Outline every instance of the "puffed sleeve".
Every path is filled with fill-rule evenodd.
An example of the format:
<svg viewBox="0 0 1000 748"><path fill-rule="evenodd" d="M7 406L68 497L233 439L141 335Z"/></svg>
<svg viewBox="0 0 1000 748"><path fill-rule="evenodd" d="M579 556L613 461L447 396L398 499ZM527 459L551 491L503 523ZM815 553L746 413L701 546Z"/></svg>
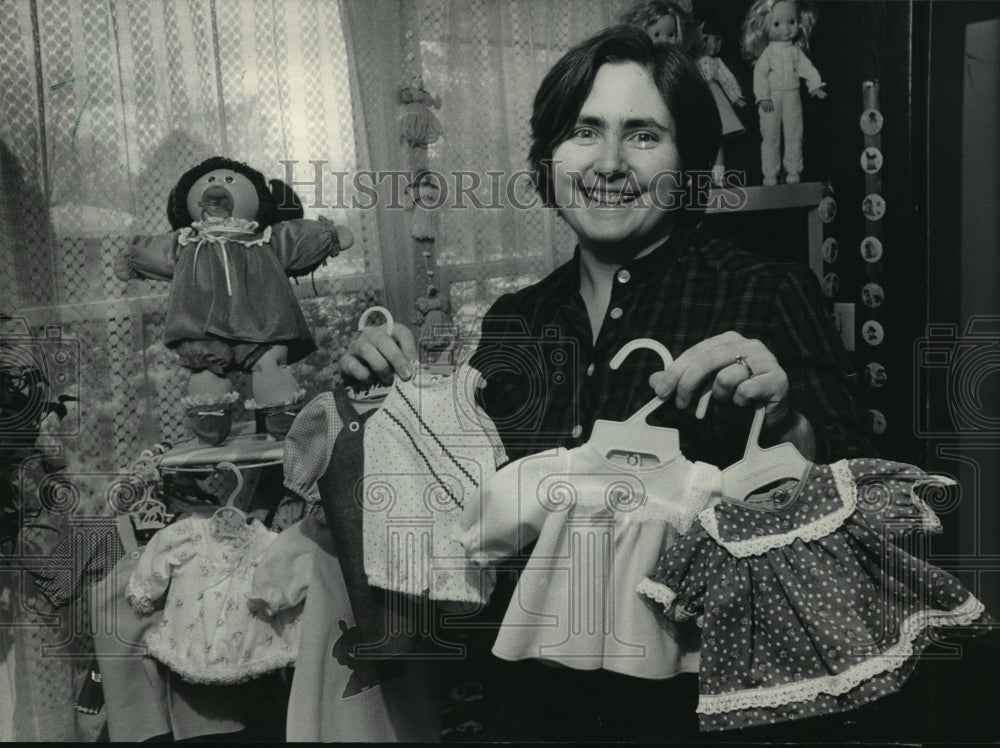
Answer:
<svg viewBox="0 0 1000 748"><path fill-rule="evenodd" d="M328 258L337 256L343 249L338 229L331 220L321 218L320 220L298 219L281 222L271 226L270 245L278 257L287 274L294 276L306 275Z"/></svg>
<svg viewBox="0 0 1000 748"><path fill-rule="evenodd" d="M114 264L114 274L121 280L140 278L155 280L172 280L181 244L181 236L190 233L190 229L182 229L171 233L148 236L136 236L129 243L116 257Z"/></svg>
<svg viewBox="0 0 1000 748"><path fill-rule="evenodd" d="M467 512L463 517L463 533L461 541L469 560L484 566L512 556L537 539L547 515L547 499L554 507L559 501L559 487L548 485L547 477L565 472L565 449L557 448L509 463L496 472L486 483L481 515L474 511Z"/></svg>
<svg viewBox="0 0 1000 748"><path fill-rule="evenodd" d="M955 485L955 481L948 477L928 474L915 465L874 458L860 458L846 461L857 488L857 506L859 512L869 524L875 527L898 532L913 530L939 534L943 529L940 519L925 499L945 499L948 488Z"/></svg>
<svg viewBox="0 0 1000 748"><path fill-rule="evenodd" d="M662 553L654 571L638 585L636 590L651 607L661 620L680 622L701 615L704 611L704 598L710 582L710 578L718 575L728 555L706 531L700 522L696 522L691 531L679 539Z"/></svg>
<svg viewBox="0 0 1000 748"><path fill-rule="evenodd" d="M318 522L315 516L310 515L280 533L267 549L253 574L251 588L247 595L250 608L256 613L271 617L280 611L292 608L304 601L311 579L314 561L314 555L317 550L328 550L332 544L327 539L330 531Z"/></svg>
<svg viewBox="0 0 1000 748"><path fill-rule="evenodd" d="M145 547L130 578L126 590L126 598L131 607L143 614L151 613L156 607L156 603L166 594L174 571L195 557L201 545L202 531L195 518L187 518L159 530Z"/></svg>

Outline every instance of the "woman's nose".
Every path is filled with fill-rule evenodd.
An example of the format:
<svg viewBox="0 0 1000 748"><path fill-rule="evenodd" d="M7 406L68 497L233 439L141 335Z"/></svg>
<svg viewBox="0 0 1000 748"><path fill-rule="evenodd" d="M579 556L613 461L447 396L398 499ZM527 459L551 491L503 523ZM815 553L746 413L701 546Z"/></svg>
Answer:
<svg viewBox="0 0 1000 748"><path fill-rule="evenodd" d="M607 137L602 143L594 165L595 172L603 174L614 174L626 171L622 150L622 144L620 139L616 137Z"/></svg>

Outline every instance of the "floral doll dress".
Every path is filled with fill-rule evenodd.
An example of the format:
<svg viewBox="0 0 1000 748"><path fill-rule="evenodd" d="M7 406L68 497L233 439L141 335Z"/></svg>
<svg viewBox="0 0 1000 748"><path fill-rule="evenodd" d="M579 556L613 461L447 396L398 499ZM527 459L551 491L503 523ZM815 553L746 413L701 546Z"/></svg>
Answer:
<svg viewBox="0 0 1000 748"><path fill-rule="evenodd" d="M254 614L248 601L255 570L278 535L256 521L245 526L238 537L225 537L219 532L215 518L190 517L158 531L146 547L127 585L127 600L140 615L152 612L165 597L160 625L148 632L145 641L150 655L164 663L184 679L196 683L229 684L249 680L294 663L297 654L299 606L278 612L272 617Z"/></svg>
<svg viewBox="0 0 1000 748"><path fill-rule="evenodd" d="M701 512L691 531L662 554L654 572L637 587L667 624L696 617L702 629L698 713L701 730L724 730L797 719L856 708L898 690L912 673L935 628L985 623L984 606L952 575L903 550L890 536L941 529L933 510L914 492L919 484L935 480L913 466L877 460L861 459L812 466L793 492L779 492L772 502L722 501Z"/></svg>

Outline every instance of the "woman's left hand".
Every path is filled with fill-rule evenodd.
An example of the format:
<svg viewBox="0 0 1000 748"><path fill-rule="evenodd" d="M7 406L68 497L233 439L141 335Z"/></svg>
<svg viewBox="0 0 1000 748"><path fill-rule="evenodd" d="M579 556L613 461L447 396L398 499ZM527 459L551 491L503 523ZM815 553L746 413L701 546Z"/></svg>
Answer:
<svg viewBox="0 0 1000 748"><path fill-rule="evenodd" d="M673 395L678 409L687 408L707 386L711 387L712 398L720 402L730 402L739 407L765 406L765 426L785 423L792 414L788 400L789 382L787 374L767 347L759 340L746 338L731 330L704 340L681 353L666 370L651 375L649 382L658 396L665 399ZM697 417L702 418L705 412L698 412Z"/></svg>

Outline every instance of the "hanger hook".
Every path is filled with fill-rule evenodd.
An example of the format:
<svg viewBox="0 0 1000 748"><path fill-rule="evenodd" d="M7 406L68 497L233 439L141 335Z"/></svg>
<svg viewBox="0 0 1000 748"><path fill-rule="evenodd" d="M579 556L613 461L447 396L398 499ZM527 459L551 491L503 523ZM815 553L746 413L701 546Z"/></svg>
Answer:
<svg viewBox="0 0 1000 748"><path fill-rule="evenodd" d="M358 324L358 330L360 331L364 329L369 318L375 314L381 314L386 320L386 330L387 334L391 335L393 330L394 321L392 316L387 308L380 306L372 306L365 310L360 317Z"/></svg>
<svg viewBox="0 0 1000 748"><path fill-rule="evenodd" d="M658 354L661 358L665 369L672 363L673 359L666 347L660 342L651 338L639 338L626 343L615 355L612 359L609 365L612 370L617 370L628 356L635 350L644 348L652 350Z"/></svg>
<svg viewBox="0 0 1000 748"><path fill-rule="evenodd" d="M217 467L231 470L235 473L237 481L236 487L229 497L226 503L227 507L231 505L239 494L244 484L244 480L240 468L232 462L226 461L218 463Z"/></svg>

